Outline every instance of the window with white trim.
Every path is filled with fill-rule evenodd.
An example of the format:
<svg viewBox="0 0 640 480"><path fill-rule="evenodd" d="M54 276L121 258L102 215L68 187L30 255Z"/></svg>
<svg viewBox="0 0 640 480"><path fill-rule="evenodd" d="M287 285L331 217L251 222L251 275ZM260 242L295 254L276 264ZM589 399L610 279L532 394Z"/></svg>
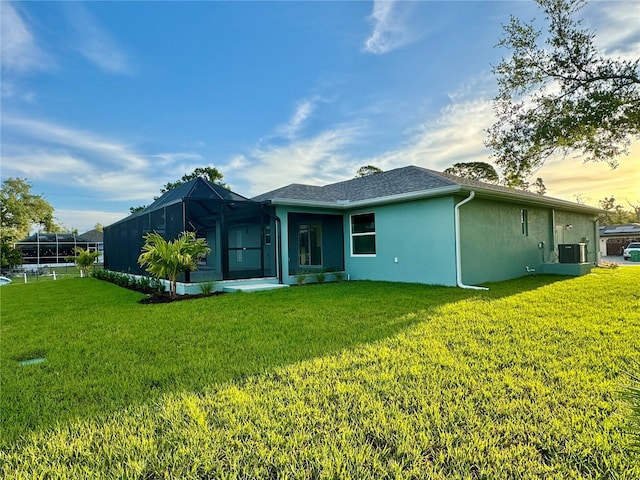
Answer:
<svg viewBox="0 0 640 480"><path fill-rule="evenodd" d="M359 214L351 215L350 219L351 229L351 251L352 255L367 255L372 256L376 254L376 241L375 218L375 213L366 213L364 214Z"/></svg>

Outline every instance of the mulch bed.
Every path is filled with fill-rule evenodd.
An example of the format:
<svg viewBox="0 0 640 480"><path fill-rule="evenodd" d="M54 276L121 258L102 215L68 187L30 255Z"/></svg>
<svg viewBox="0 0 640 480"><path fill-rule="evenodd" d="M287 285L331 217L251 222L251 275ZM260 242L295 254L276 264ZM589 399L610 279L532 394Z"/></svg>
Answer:
<svg viewBox="0 0 640 480"><path fill-rule="evenodd" d="M177 295L174 299L170 298L169 293L155 293L144 298L139 301L139 303L144 304L156 304L169 303L179 301L190 300L194 299L221 295L226 292L217 291L207 294L193 294Z"/></svg>

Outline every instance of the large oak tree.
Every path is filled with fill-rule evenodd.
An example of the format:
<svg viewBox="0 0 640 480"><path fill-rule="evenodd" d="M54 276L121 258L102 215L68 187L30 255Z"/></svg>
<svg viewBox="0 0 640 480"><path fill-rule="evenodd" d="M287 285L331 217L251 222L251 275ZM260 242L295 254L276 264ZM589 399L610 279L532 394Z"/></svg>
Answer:
<svg viewBox="0 0 640 480"><path fill-rule="evenodd" d="M576 16L585 4L584 0L537 0L548 24L548 32L534 28L534 22L524 22L514 16L504 28L505 35L498 45L511 50L511 56L505 59L493 70L498 79L499 93L493 102L498 121L488 130L487 146L492 149L496 162L505 176L520 179L526 178L552 156L574 152L582 154L587 161L604 161L615 167L620 156L626 153L631 142L640 137L640 59L628 60L607 57L597 50L594 44L595 34L584 28Z"/></svg>

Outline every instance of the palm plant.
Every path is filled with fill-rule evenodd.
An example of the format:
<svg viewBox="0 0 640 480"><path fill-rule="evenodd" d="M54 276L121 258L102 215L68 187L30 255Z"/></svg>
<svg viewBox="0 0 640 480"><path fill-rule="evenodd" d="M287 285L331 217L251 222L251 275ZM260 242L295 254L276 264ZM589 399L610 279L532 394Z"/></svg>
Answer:
<svg viewBox="0 0 640 480"><path fill-rule="evenodd" d="M66 260L74 262L77 267L87 276L89 276L90 269L100 255L99 251L94 251L86 250L79 247L75 247L76 256L72 256L66 257Z"/></svg>
<svg viewBox="0 0 640 480"><path fill-rule="evenodd" d="M184 272L197 270L197 261L211 251L203 239L196 239L194 232L181 232L176 240L166 241L158 232L150 232L143 237L145 241L138 262L147 272L158 279L166 278L170 284L169 293L172 300L176 295L177 278Z"/></svg>

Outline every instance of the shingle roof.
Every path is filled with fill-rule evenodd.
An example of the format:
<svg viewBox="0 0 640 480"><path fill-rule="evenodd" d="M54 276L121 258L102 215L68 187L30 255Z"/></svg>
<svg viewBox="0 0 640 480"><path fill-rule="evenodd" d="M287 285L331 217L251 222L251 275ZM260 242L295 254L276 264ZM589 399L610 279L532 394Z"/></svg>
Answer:
<svg viewBox="0 0 640 480"><path fill-rule="evenodd" d="M408 166L320 187L300 184L293 184L256 196L252 200L261 202L265 201L314 202L333 203L337 205L358 202L379 201L396 198L406 195L425 193L434 193L443 188L449 193L457 188L462 193L473 190L486 197L507 197L533 203L564 207L599 214L599 209L530 192L468 179L415 166Z"/></svg>
<svg viewBox="0 0 640 480"><path fill-rule="evenodd" d="M95 229L86 232L80 235L80 237L84 238L86 241L99 243L104 241L104 235L102 231L99 231Z"/></svg>
<svg viewBox="0 0 640 480"><path fill-rule="evenodd" d="M359 201L433 189L441 187L456 185L455 181L423 168L414 166L405 167L353 179L328 185L321 187L297 184L292 184L252 198L256 201L272 200L276 198L283 199L335 202L342 201Z"/></svg>

